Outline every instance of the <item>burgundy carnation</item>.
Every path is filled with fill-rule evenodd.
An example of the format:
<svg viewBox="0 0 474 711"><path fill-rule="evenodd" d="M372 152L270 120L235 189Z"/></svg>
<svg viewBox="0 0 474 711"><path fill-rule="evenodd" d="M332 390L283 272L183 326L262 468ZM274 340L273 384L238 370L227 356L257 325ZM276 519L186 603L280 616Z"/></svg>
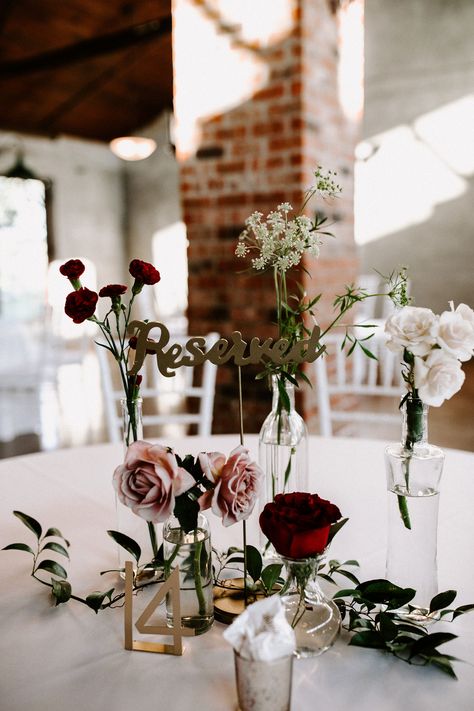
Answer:
<svg viewBox="0 0 474 711"><path fill-rule="evenodd" d="M137 336L131 336L128 342L130 349L135 350L136 350L137 346L138 340ZM146 354L153 355L157 353L154 349L150 349L146 348ZM149 338L148 337L147 342L156 342L155 339Z"/></svg>
<svg viewBox="0 0 474 711"><path fill-rule="evenodd" d="M99 292L99 297L106 297L115 298L124 294L127 290L127 286L118 284L112 284L101 288Z"/></svg>
<svg viewBox="0 0 474 711"><path fill-rule="evenodd" d="M278 553L286 557L295 558L303 558L319 554L324 550L327 545L331 524L341 519L341 513L338 507L314 494L295 492L286 494L278 494L272 502L266 504L259 519L261 529L273 545Z"/></svg>
<svg viewBox="0 0 474 711"><path fill-rule="evenodd" d="M81 260L75 259L71 259L64 264L59 267L60 273L70 279L78 279L82 275L85 270L85 267Z"/></svg>
<svg viewBox="0 0 474 711"><path fill-rule="evenodd" d="M99 295L95 292L90 290L85 287L81 287L80 289L71 293L66 297L65 308L65 312L69 317L73 319L74 323L81 323L92 316L94 314Z"/></svg>
<svg viewBox="0 0 474 711"><path fill-rule="evenodd" d="M129 267L129 272L135 279L143 284L149 285L153 285L159 282L161 278L160 274L153 265L138 259L131 260Z"/></svg>

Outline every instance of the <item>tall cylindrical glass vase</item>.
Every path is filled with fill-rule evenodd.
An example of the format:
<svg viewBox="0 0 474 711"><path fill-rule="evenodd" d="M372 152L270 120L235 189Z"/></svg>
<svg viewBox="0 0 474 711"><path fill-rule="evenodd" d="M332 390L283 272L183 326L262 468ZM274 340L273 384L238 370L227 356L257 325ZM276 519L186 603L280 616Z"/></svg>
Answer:
<svg viewBox="0 0 474 711"><path fill-rule="evenodd" d="M424 619L428 616L430 600L438 593L437 572L437 535L440 483L445 456L441 449L428 443L428 408L418 398L408 398L403 409L404 414L401 444L387 446L385 452L388 498L388 528L386 578L403 587L412 587L418 592L410 605L416 609L406 612L414 619Z"/></svg>

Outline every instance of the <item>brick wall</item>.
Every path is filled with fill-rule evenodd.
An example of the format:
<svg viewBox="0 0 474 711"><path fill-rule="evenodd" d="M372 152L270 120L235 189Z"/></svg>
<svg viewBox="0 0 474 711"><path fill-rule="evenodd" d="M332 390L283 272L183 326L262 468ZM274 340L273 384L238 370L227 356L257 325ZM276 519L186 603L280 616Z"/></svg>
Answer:
<svg viewBox="0 0 474 711"><path fill-rule="evenodd" d="M233 16L228 15L230 3L206 0L174 0L175 111L177 122L177 155L180 165L183 218L187 227L189 243L189 328L192 335L218 329L223 335L239 329L246 336L274 336L275 300L272 276L237 273L245 264L234 256L236 241L246 217L257 209L265 214L285 200L299 208L305 188L311 184L312 171L319 164L337 171L345 194L334 206L317 206L327 211L338 239L329 241L319 262L308 264L313 279L304 278L311 293L325 292L318 315L323 324L330 316L328 306L337 290L354 276L355 260L353 241L353 149L358 122L345 117L338 94L339 15L333 15L326 0L272 0L272 18L265 14L266 0L255 1L252 14L244 14L246 4L234 3ZM222 366L218 372L214 432L237 431L238 425L237 373L234 366ZM245 431L258 431L269 408L270 397L263 383L254 381L255 369L243 369ZM299 397L305 418L312 420L314 396L310 390Z"/></svg>

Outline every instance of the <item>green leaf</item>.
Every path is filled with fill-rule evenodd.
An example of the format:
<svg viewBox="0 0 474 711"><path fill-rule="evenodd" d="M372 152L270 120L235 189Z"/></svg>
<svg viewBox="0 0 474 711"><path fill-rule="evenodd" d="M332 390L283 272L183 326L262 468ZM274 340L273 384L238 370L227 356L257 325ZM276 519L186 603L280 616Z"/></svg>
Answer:
<svg viewBox="0 0 474 711"><path fill-rule="evenodd" d="M38 521L31 517L19 511L13 511L13 514L21 520L24 525L28 527L36 536L39 539L42 533L42 528Z"/></svg>
<svg viewBox="0 0 474 711"><path fill-rule="evenodd" d="M354 566L359 567L359 563L357 560L351 559L346 561L345 561L340 565L347 566Z"/></svg>
<svg viewBox="0 0 474 711"><path fill-rule="evenodd" d="M282 379L278 377L277 380L279 395L282 407L288 412L290 412L291 406L290 400L284 384Z"/></svg>
<svg viewBox="0 0 474 711"><path fill-rule="evenodd" d="M2 550L19 550L31 553L34 556L34 552L31 548L31 547L26 544L20 543L14 543L8 545L1 549Z"/></svg>
<svg viewBox="0 0 474 711"><path fill-rule="evenodd" d="M447 590L449 591L442 592L436 595L431 601L429 611L431 613L440 610L444 608L449 607L456 597L458 593L454 590Z"/></svg>
<svg viewBox="0 0 474 711"><path fill-rule="evenodd" d="M360 594L357 589L341 589L333 595L333 599L344 597L353 597L356 599L360 597Z"/></svg>
<svg viewBox="0 0 474 711"><path fill-rule="evenodd" d="M51 579L52 589L52 595L55 600L55 606L67 602L70 598L72 593L72 589L70 583L66 580L57 580L53 578Z"/></svg>
<svg viewBox="0 0 474 711"><path fill-rule="evenodd" d="M255 582L260 579L263 563L261 555L257 548L251 545L246 545L247 570L249 574Z"/></svg>
<svg viewBox="0 0 474 711"><path fill-rule="evenodd" d="M376 356L366 347L362 345L361 341L359 339L358 343L360 347L366 356L372 359L377 360L378 360Z"/></svg>
<svg viewBox="0 0 474 711"><path fill-rule="evenodd" d="M104 601L107 596L110 601L114 589L104 592L96 591L90 594L86 598L86 604L97 613L101 608Z"/></svg>
<svg viewBox="0 0 474 711"><path fill-rule="evenodd" d="M55 561L46 559L40 562L40 564L36 567L36 571L40 570L44 570L58 576L58 577L66 579L67 577L67 573L65 569L59 564Z"/></svg>
<svg viewBox="0 0 474 711"><path fill-rule="evenodd" d="M449 657L442 655L437 656L429 657L429 663L435 666L442 671L454 679L458 680L453 668Z"/></svg>
<svg viewBox="0 0 474 711"><path fill-rule="evenodd" d="M385 643L382 637L378 632L374 631L362 631L355 634L350 640L349 645L370 648L381 649L385 649L386 647Z"/></svg>
<svg viewBox="0 0 474 711"><path fill-rule="evenodd" d="M468 605L464 605L457 607L453 613L453 621L457 617L470 611L474 610L474 604L466 604Z"/></svg>
<svg viewBox="0 0 474 711"><path fill-rule="evenodd" d="M361 593L362 598L376 604L385 604L392 608L400 607L413 599L416 593L415 589L407 588L402 588L387 580L383 579L377 579L364 582L357 586L357 590Z"/></svg>
<svg viewBox="0 0 474 711"><path fill-rule="evenodd" d="M398 628L396 624L392 620L390 615L383 613L381 613L379 617L380 633L382 637L385 641L389 641L394 640L398 633Z"/></svg>
<svg viewBox="0 0 474 711"><path fill-rule="evenodd" d="M230 558L226 559L225 563L227 565L231 563L243 563L244 561L244 557L242 556L233 556Z"/></svg>
<svg viewBox="0 0 474 711"><path fill-rule="evenodd" d="M347 578L356 585L358 585L360 581L358 579L354 574L349 571L343 570L345 569L338 568L335 572Z"/></svg>
<svg viewBox="0 0 474 711"><path fill-rule="evenodd" d="M141 549L138 543L128 536L118 531L108 530L107 532L110 537L119 545L123 548L134 557L138 564L141 554Z"/></svg>
<svg viewBox="0 0 474 711"><path fill-rule="evenodd" d="M437 632L425 635L414 643L411 651L410 658L423 654L429 656L433 655L436 651L436 647L447 642L457 638L457 635L450 633Z"/></svg>
<svg viewBox="0 0 474 711"><path fill-rule="evenodd" d="M44 538L51 537L49 536L54 536L62 538L64 541L64 537L62 534L60 530L54 527L53 527L48 528L48 529L44 535Z"/></svg>
<svg viewBox="0 0 474 711"><path fill-rule="evenodd" d="M174 515L177 517L182 528L187 533L196 529L197 525L198 516L200 508L198 501L191 499L187 494L190 492L186 492L175 498Z"/></svg>
<svg viewBox="0 0 474 711"><path fill-rule="evenodd" d="M275 584L279 577L283 566L281 564L273 563L275 564L270 564L263 569L261 573L261 579L267 592L271 593Z"/></svg>
<svg viewBox="0 0 474 711"><path fill-rule="evenodd" d="M328 538L327 545L331 544L330 543L341 528L347 523L348 519L349 518L343 518L338 521L332 524L331 525Z"/></svg>
<svg viewBox="0 0 474 711"><path fill-rule="evenodd" d="M69 559L69 555L67 550L60 544L55 542L48 542L42 547L42 551L47 549L52 550L62 555L63 555Z"/></svg>

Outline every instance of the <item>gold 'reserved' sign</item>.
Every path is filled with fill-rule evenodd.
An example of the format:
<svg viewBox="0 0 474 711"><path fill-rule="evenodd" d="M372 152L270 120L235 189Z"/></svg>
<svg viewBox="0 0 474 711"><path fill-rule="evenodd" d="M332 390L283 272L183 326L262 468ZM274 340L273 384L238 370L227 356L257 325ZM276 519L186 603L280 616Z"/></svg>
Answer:
<svg viewBox="0 0 474 711"><path fill-rule="evenodd" d="M167 377L173 377L176 369L184 366L193 367L208 361L218 366L230 362L240 367L270 361L277 365L292 363L313 362L324 353L326 347L319 343L321 330L319 326L314 327L310 337L294 342L291 346L287 339L283 338L275 340L269 337L264 340L254 336L249 342L245 341L239 331L232 332L228 338L221 337L206 351L206 340L202 337L191 337L184 346L176 343L170 343L170 333L164 324L152 321L148 322L133 320L128 326L129 333L137 338L133 364L129 371L129 375L136 376L143 365L146 355L155 355L160 373ZM149 334L152 329L159 329L160 333L158 338L152 339Z"/></svg>

